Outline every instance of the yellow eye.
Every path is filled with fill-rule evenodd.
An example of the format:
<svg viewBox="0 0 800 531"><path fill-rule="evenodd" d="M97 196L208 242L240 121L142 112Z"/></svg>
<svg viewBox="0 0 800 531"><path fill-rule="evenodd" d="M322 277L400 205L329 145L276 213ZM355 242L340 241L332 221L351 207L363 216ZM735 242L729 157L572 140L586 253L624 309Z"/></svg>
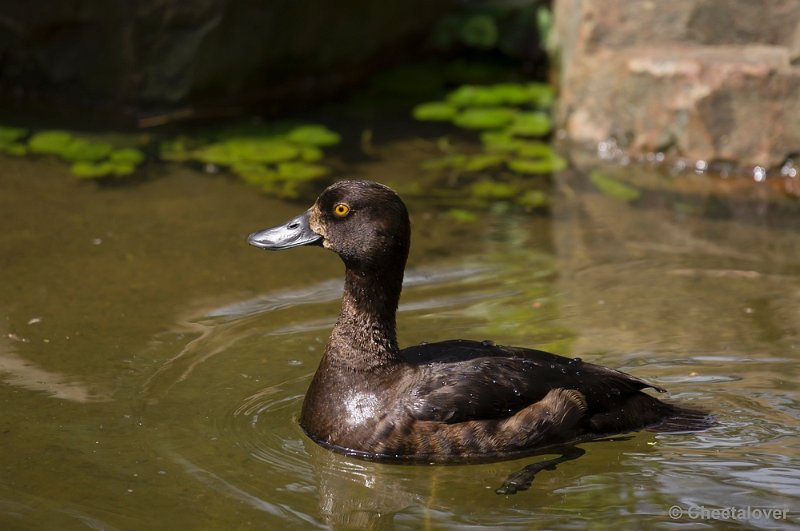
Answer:
<svg viewBox="0 0 800 531"><path fill-rule="evenodd" d="M350 212L350 208L347 204L340 203L334 206L334 214L338 217L342 218L346 216Z"/></svg>

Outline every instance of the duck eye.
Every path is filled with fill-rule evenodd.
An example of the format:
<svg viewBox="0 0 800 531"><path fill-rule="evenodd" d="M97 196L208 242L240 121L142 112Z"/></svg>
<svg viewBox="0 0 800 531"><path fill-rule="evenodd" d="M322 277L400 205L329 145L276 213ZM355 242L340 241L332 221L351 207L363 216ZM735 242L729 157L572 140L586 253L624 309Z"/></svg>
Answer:
<svg viewBox="0 0 800 531"><path fill-rule="evenodd" d="M336 205L335 206L333 210L335 215L338 217L342 218L346 216L350 211L350 207L345 204L341 203Z"/></svg>

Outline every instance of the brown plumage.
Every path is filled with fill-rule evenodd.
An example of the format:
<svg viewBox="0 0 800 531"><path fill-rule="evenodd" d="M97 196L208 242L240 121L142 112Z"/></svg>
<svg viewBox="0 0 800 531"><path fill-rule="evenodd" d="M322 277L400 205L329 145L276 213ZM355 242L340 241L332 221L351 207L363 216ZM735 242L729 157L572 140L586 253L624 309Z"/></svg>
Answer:
<svg viewBox="0 0 800 531"><path fill-rule="evenodd" d="M663 391L645 381L619 371L541 351L466 340L453 340L398 349L395 330L395 318L410 241L410 225L405 205L390 188L368 181L342 181L327 188L307 212L281 226L251 234L250 244L273 251L303 245L321 245L339 254L346 266L344 295L341 310L303 405L300 423L309 437L328 448L365 458L436 462L499 459L532 452L544 447L646 428L680 430L705 428L709 421L704 413L668 404L642 392L647 387Z"/></svg>

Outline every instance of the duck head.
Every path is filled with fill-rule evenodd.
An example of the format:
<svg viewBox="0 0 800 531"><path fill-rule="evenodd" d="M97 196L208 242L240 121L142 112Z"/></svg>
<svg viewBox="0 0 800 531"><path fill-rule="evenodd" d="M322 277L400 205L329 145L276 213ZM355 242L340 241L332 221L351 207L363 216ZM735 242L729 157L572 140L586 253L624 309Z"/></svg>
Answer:
<svg viewBox="0 0 800 531"><path fill-rule="evenodd" d="M348 180L335 183L324 190L311 208L302 214L281 225L253 233L247 238L250 244L266 250L281 250L306 245L320 245L337 253L349 269L366 270L387 267L403 269L410 244L410 223L405 205L396 193L388 187L371 181Z"/></svg>

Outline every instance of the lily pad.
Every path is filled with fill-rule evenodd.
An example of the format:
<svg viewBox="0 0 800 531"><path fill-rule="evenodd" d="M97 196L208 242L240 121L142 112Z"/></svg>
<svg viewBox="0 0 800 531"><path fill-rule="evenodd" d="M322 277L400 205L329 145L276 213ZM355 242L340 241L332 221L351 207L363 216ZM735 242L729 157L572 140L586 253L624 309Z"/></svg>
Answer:
<svg viewBox="0 0 800 531"><path fill-rule="evenodd" d="M455 105L463 107L472 106L496 106L502 104L501 99L493 92L489 86L463 85L450 93L447 97L447 101Z"/></svg>
<svg viewBox="0 0 800 531"><path fill-rule="evenodd" d="M449 121L454 118L458 111L457 107L445 102L430 102L417 105L412 111L415 119L422 121Z"/></svg>
<svg viewBox="0 0 800 531"><path fill-rule="evenodd" d="M26 129L13 127L4 126L0 126L0 145L7 145L15 142L19 140L29 132Z"/></svg>
<svg viewBox="0 0 800 531"><path fill-rule="evenodd" d="M278 165L278 172L280 176L289 181L301 181L313 179L324 175L329 172L328 168L324 166L311 164L303 162L285 162Z"/></svg>
<svg viewBox="0 0 800 531"><path fill-rule="evenodd" d="M496 107L492 108L470 108L466 109L456 116L453 121L456 126L468 129L497 129L505 126L512 122L514 118L515 112L511 109L503 107Z"/></svg>
<svg viewBox="0 0 800 531"><path fill-rule="evenodd" d="M320 160L323 156L323 152L319 148L312 146L305 146L300 149L300 159L307 162L314 162Z"/></svg>
<svg viewBox="0 0 800 531"><path fill-rule="evenodd" d="M89 162L95 162L107 158L114 148L109 144L101 142L94 142L81 138L72 138L72 140L61 149L60 155L66 160L70 162L78 162L82 161Z"/></svg>
<svg viewBox="0 0 800 531"><path fill-rule="evenodd" d="M589 176L590 180L599 191L605 195L628 202L632 201L640 197L641 193L639 190L625 183L611 177L594 169Z"/></svg>
<svg viewBox="0 0 800 531"><path fill-rule="evenodd" d="M552 86L547 84L534 82L525 85L525 89L527 96L527 101L536 108L545 109L552 107L555 100L555 92Z"/></svg>
<svg viewBox="0 0 800 531"><path fill-rule="evenodd" d="M0 152L8 155L17 156L24 156L27 154L28 150L27 146L23 143L11 141L0 141Z"/></svg>
<svg viewBox="0 0 800 531"><path fill-rule="evenodd" d="M262 187L273 184L277 181L281 180L281 176L275 170L259 164L238 164L232 167L234 172L242 178L242 180L248 184Z"/></svg>
<svg viewBox="0 0 800 531"><path fill-rule="evenodd" d="M519 156L529 158L549 158L558 156L552 146L543 142L518 140L515 146L515 151Z"/></svg>
<svg viewBox="0 0 800 531"><path fill-rule="evenodd" d="M560 157L555 155L551 157L536 159L519 159L509 160L507 164L510 170L516 173L529 174L547 174L563 170L567 165L566 161Z"/></svg>
<svg viewBox="0 0 800 531"><path fill-rule="evenodd" d="M524 136L542 136L548 133L552 127L552 122L549 116L543 113L535 112L527 112L525 113L519 113L514 116L513 123L509 126L508 131L515 135Z"/></svg>
<svg viewBox="0 0 800 531"><path fill-rule="evenodd" d="M119 165L126 164L135 166L143 162L145 157L143 152L135 148L123 148L112 151L109 157L110 161Z"/></svg>
<svg viewBox="0 0 800 531"><path fill-rule="evenodd" d="M87 161L80 161L73 164L70 169L72 174L80 178L87 179L91 179L105 177L109 175L113 172L113 165L107 162L99 163Z"/></svg>
<svg viewBox="0 0 800 531"><path fill-rule="evenodd" d="M481 134L481 140L485 148L490 151L505 152L509 152L516 151L521 140L514 138L512 134L505 130L499 131L486 131Z"/></svg>
<svg viewBox="0 0 800 531"><path fill-rule="evenodd" d="M321 125L305 125L296 127L290 131L286 137L288 141L298 144L314 146L329 146L337 144L341 141L341 136L337 133Z"/></svg>
<svg viewBox="0 0 800 531"><path fill-rule="evenodd" d="M74 137L69 133L65 131L43 131L33 135L28 141L28 145L31 152L42 154L55 154L60 155L65 152L67 148L73 141Z"/></svg>

